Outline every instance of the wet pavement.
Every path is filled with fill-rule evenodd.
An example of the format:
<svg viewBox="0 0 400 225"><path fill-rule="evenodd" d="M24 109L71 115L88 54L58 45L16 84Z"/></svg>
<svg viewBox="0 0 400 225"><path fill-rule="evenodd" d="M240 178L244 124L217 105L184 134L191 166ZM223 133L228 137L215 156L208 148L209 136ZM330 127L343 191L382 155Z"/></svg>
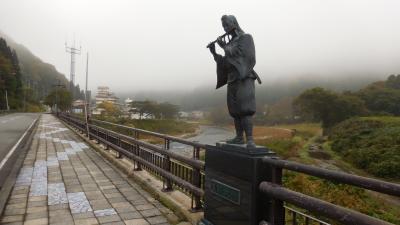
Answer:
<svg viewBox="0 0 400 225"><path fill-rule="evenodd" d="M157 224L164 225L168 224L166 217L173 213L137 185L127 180L126 176L115 169L92 149L54 117L48 114L43 114L36 133L18 176L2 217L0 224L32 224L36 225L43 224L107 224L148 225Z"/></svg>

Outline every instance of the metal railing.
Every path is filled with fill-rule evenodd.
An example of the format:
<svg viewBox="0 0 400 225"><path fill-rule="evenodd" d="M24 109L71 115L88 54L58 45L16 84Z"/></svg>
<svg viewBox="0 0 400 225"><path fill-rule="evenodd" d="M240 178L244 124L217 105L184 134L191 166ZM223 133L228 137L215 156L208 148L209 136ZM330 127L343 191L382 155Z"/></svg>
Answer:
<svg viewBox="0 0 400 225"><path fill-rule="evenodd" d="M106 146L106 149L111 148L117 152L119 157L123 156L133 160L135 170L145 170L149 172L163 180L163 191L170 191L175 187L184 193L190 196L192 200L191 210L199 210L203 208L204 182L204 162L199 160L200 152L206 147L201 144L170 136L149 131L98 120L90 120L89 127L89 138L94 139ZM82 133L86 133L87 129L85 121L81 118L67 114L60 113L59 118L81 131ZM190 158L174 152L170 150L170 142L176 142L193 147L193 157ZM145 142L139 138L144 135L160 138L163 142L162 146ZM122 134L103 127L94 123L122 128L130 131L131 135Z"/></svg>
<svg viewBox="0 0 400 225"><path fill-rule="evenodd" d="M285 215L291 216L291 218L286 219L286 223L290 223L293 225L299 225L303 224L308 225L316 224L321 225L331 225L331 224L316 218L312 216L306 214L297 210L287 206L284 206L287 212L287 214L285 211Z"/></svg>
<svg viewBox="0 0 400 225"><path fill-rule="evenodd" d="M270 158L266 157L262 159L262 163L268 166L272 171L272 181L264 181L259 184L259 190L273 201L271 212L269 214L270 221L265 222L266 224L281 225L285 224L285 209L284 204L289 203L295 206L317 214L342 224L351 225L389 225L389 223L353 210L349 209L309 196L287 189L281 185L281 178L283 169L294 171L321 178L337 182L351 185L389 195L400 197L400 185L370 178L319 168L276 158ZM292 212L292 225L298 224L296 217L299 213L292 209L288 209ZM310 224L311 220L324 224L323 221L315 220L308 215L305 224Z"/></svg>

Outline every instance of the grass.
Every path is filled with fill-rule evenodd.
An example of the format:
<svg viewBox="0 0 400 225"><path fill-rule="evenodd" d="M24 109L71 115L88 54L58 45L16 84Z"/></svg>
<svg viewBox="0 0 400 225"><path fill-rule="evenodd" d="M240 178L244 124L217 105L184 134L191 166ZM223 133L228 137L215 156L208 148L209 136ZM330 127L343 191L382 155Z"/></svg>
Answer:
<svg viewBox="0 0 400 225"><path fill-rule="evenodd" d="M309 157L307 151L308 145L310 140L315 137L321 134L322 130L319 124L313 123L302 123L300 124L282 125L270 127L255 127L254 132L254 136L257 144L266 146L276 152L281 158L285 159L289 159L299 161L299 159L303 159L305 162L309 162Z"/></svg>
<svg viewBox="0 0 400 225"><path fill-rule="evenodd" d="M191 123L183 121L173 120L162 120L150 119L142 120L119 118L106 117L96 117L95 119L106 121L126 126L145 130L168 135L175 136L184 136L186 137L194 134L198 129L199 125L196 123ZM140 134L139 138L142 140L147 141L154 144L159 144L163 142L163 139L150 135L144 134ZM97 124L103 127L128 135L133 135L133 132L125 128L121 128L121 127L103 124Z"/></svg>
<svg viewBox="0 0 400 225"><path fill-rule="evenodd" d="M255 126L253 130L253 135L255 139L269 139L267 138L278 139L291 138L293 135L293 131L291 130L278 127L269 127L259 126Z"/></svg>

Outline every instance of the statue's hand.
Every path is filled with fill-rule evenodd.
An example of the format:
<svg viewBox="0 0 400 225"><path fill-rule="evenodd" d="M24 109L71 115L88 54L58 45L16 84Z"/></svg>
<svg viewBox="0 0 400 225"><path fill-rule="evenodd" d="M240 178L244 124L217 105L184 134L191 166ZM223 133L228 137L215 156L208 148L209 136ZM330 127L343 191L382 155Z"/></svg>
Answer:
<svg viewBox="0 0 400 225"><path fill-rule="evenodd" d="M218 37L217 40L218 45L222 48L224 48L224 47L226 44L225 39L224 41L223 37Z"/></svg>
<svg viewBox="0 0 400 225"><path fill-rule="evenodd" d="M216 54L215 45L215 43L211 43L207 46L210 50L210 51L213 55Z"/></svg>

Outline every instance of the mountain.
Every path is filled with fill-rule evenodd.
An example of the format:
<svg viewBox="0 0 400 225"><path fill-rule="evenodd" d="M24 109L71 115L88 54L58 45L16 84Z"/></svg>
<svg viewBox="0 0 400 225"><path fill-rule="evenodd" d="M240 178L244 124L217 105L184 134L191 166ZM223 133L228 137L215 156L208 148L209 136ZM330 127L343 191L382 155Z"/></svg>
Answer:
<svg viewBox="0 0 400 225"><path fill-rule="evenodd" d="M33 54L29 49L22 45L17 43L11 38L5 34L0 31L0 38L4 38L7 42L10 47L15 50L16 54L18 57L21 70L23 84L33 89L36 93L38 100L42 100L53 88L54 90L54 85L59 83L64 85L67 89L69 86L69 82L63 73L58 72L54 66L41 60L41 59ZM76 86L74 91L76 98L82 97L81 92L78 85Z"/></svg>

